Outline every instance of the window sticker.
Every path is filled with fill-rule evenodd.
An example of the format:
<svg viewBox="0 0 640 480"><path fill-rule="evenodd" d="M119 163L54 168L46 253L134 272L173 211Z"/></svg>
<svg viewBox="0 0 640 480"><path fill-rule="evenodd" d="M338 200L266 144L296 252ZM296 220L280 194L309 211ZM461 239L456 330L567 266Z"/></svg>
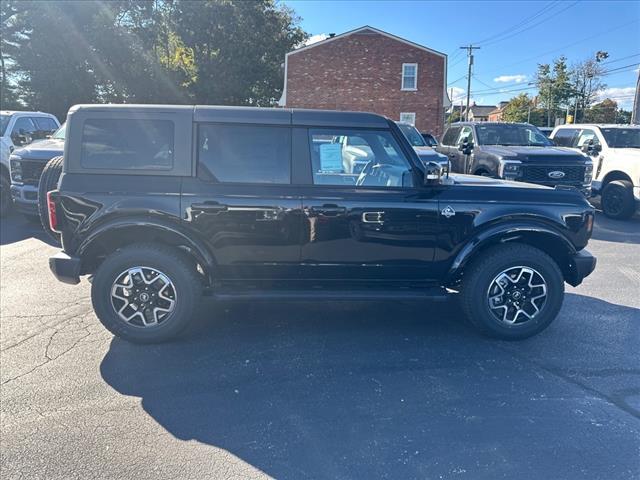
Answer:
<svg viewBox="0 0 640 480"><path fill-rule="evenodd" d="M322 172L336 172L340 173L343 171L342 158L342 146L339 144L322 144L320 147L320 167Z"/></svg>

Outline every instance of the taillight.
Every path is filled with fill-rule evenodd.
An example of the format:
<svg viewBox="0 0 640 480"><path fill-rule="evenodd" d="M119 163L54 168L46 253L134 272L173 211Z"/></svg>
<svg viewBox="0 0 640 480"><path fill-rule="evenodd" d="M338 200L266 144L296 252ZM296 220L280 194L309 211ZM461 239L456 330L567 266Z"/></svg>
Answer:
<svg viewBox="0 0 640 480"><path fill-rule="evenodd" d="M57 233L57 221L56 206L54 200L52 199L52 195L53 191L49 191L47 194L47 201L50 229Z"/></svg>
<svg viewBox="0 0 640 480"><path fill-rule="evenodd" d="M594 215L592 214L587 214L586 222L586 226L588 234L591 235L593 230L594 220Z"/></svg>

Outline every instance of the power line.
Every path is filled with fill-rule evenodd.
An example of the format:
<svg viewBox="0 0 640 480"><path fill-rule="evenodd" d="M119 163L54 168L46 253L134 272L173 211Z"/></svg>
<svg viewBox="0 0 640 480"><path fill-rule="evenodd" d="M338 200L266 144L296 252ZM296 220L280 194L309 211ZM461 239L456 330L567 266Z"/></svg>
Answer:
<svg viewBox="0 0 640 480"><path fill-rule="evenodd" d="M597 34L586 37L576 41L556 48L523 60L510 64L502 66L503 68L507 68L529 62L529 61L534 60L549 54L554 53L584 42L623 28L631 24L635 23L639 21L637 18L623 24L619 24L612 28L604 31L598 32Z"/></svg>
<svg viewBox="0 0 640 480"><path fill-rule="evenodd" d="M546 12L558 2L558 0L556 0L549 3L544 7L532 16L528 17L516 24L498 33L475 43L478 44L483 44L489 41L511 32L516 29L534 20L542 14Z"/></svg>
<svg viewBox="0 0 640 480"><path fill-rule="evenodd" d="M511 33L511 34L484 44L485 47L498 43L513 37L544 23L553 18L555 18L561 13L571 8L578 3L578 0L575 1L564 8L541 20L538 22L533 24L526 27L521 30Z"/></svg>
<svg viewBox="0 0 640 480"><path fill-rule="evenodd" d="M619 59L612 60L608 60L604 62L601 63L601 65L607 65L611 63L616 63L618 62L626 59L635 57L640 56L640 53L635 53L637 54L634 54L619 58Z"/></svg>

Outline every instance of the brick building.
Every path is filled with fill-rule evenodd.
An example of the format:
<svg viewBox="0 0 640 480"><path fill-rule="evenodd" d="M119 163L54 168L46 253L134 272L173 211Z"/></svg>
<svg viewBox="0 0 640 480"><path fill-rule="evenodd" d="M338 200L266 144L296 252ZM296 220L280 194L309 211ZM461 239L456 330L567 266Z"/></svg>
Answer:
<svg viewBox="0 0 640 480"><path fill-rule="evenodd" d="M446 74L447 58L444 54L374 28L366 26L324 40L288 53L285 59L285 80L283 94L279 104L287 107L344 110L367 111L378 113L393 119L414 123L419 130L429 132L437 136L442 135L445 110L450 104L446 91Z"/></svg>

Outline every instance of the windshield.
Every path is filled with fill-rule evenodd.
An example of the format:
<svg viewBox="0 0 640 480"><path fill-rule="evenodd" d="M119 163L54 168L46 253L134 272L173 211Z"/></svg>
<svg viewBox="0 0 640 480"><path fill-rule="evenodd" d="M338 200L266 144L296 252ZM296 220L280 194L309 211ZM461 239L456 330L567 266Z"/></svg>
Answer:
<svg viewBox="0 0 640 480"><path fill-rule="evenodd" d="M640 128L623 128L614 127L610 128L601 128L601 131L609 147L616 148L640 148Z"/></svg>
<svg viewBox="0 0 640 480"><path fill-rule="evenodd" d="M422 136L414 126L408 124L398 123L398 126L409 142L413 147L420 146L427 146Z"/></svg>
<svg viewBox="0 0 640 480"><path fill-rule="evenodd" d="M548 146L552 145L545 135L535 127L530 125L508 124L492 124L488 125L478 125L476 128L479 145L495 145L518 146Z"/></svg>
<svg viewBox="0 0 640 480"><path fill-rule="evenodd" d="M0 114L0 135L4 136L5 131L9 122L11 115L2 114L1 116Z"/></svg>
<svg viewBox="0 0 640 480"><path fill-rule="evenodd" d="M56 139L64 140L65 139L66 129L66 123L64 123L52 136L51 138Z"/></svg>

